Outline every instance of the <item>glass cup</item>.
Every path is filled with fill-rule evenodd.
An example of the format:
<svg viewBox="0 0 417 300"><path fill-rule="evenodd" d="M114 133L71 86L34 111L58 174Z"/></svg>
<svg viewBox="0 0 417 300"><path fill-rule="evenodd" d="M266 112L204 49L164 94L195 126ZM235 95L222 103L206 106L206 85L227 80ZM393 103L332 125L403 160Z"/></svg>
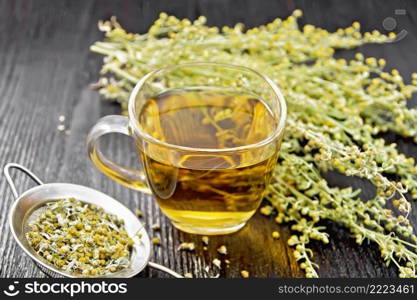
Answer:
<svg viewBox="0 0 417 300"><path fill-rule="evenodd" d="M86 141L90 159L99 170L112 179L132 189L153 194L162 211L178 229L191 233L210 235L232 233L242 228L260 204L276 163L286 121L286 104L280 90L268 77L246 67L214 63L192 63L166 67L147 74L139 81L131 93L128 105L128 117L117 115L102 117L91 130ZM109 133L120 133L132 137L136 144L142 168L136 171L136 166L124 167L106 158L99 149L99 138Z"/></svg>

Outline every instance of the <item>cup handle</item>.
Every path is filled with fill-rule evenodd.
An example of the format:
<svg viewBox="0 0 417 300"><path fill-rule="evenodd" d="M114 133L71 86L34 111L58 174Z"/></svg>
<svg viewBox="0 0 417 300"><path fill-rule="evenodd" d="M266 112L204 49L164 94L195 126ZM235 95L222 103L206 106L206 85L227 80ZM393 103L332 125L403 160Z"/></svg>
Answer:
<svg viewBox="0 0 417 300"><path fill-rule="evenodd" d="M10 169L15 169L19 170L24 173L39 185L42 185L43 183L37 176L28 169L21 165L16 163L8 163L4 168L4 174L7 181L10 187L15 198L16 200L19 196L17 189L13 180L10 174Z"/></svg>
<svg viewBox="0 0 417 300"><path fill-rule="evenodd" d="M129 188L150 194L151 192L146 182L146 177L143 171L131 169L120 165L112 161L103 155L99 148L99 138L110 133L120 133L131 137L129 130L129 121L127 117L118 115L109 115L100 119L90 131L87 138L87 146L89 157L93 164L104 174L115 181Z"/></svg>

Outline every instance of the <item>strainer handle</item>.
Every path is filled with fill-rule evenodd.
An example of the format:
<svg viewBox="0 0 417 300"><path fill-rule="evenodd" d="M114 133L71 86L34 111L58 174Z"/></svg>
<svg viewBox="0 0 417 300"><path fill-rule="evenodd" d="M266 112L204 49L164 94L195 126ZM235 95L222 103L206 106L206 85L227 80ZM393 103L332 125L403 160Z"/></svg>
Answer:
<svg viewBox="0 0 417 300"><path fill-rule="evenodd" d="M19 197L16 187L12 178L10 174L10 169L17 169L24 173L39 185L42 185L43 183L37 176L28 169L25 167L19 164L15 163L8 163L4 168L3 172L15 198Z"/></svg>

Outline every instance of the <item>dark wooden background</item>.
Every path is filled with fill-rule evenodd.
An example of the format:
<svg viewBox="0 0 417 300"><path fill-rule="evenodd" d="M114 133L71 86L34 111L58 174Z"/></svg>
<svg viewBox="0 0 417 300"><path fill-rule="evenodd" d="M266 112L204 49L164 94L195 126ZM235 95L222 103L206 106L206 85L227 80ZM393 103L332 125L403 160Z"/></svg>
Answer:
<svg viewBox="0 0 417 300"><path fill-rule="evenodd" d="M217 256L216 248L223 243L228 247L230 267L221 269L221 277L239 277L242 269L248 270L253 277L298 277L303 276L286 243L289 233L288 225L278 226L270 219L257 214L240 233L228 236L211 238L208 251L203 251L199 237L182 233L173 228L159 210L150 196L131 191L107 179L94 168L87 158L85 140L87 132L100 116L119 113L118 106L109 102L103 102L95 91L90 91L89 84L97 80L102 58L88 50L93 41L102 39L102 35L97 29L97 21L115 15L129 31L145 32L161 11L193 19L201 14L207 16L210 25L231 25L239 21L251 26L263 24L277 17L286 17L295 8L303 8L305 15L301 23L311 23L330 30L349 25L356 20L361 21L364 30L378 29L384 31L383 20L393 16L397 21L396 33L406 29L408 35L402 40L393 44L364 46L359 50L368 55L387 58L389 68L398 68L408 81L412 72L417 70L417 6L415 1L265 1L261 0L251 1L204 0L198 1L125 1L103 0L92 1L78 0L59 1L29 0L24 1L0 0L0 168L8 162L18 162L30 168L46 182L71 182L96 188L118 199L132 209L141 208L144 212L143 219L152 236L161 236L162 245L153 248L152 259L183 273L191 272L196 277L207 277L204 269ZM397 277L395 268L386 268L379 257L378 250L374 245L357 246L347 231L336 224L325 223L331 235L331 242L327 245L312 243L315 259L320 266L319 275L323 277ZM14 199L2 176L0 183L0 277L45 277L17 246L8 228L7 213ZM128 139L112 137L108 142L109 155L126 164L136 164L137 159ZM372 197L373 189L365 183L341 176L330 176L329 180L334 184L362 187L364 197ZM388 133L386 139L397 141L402 152L417 159L417 147ZM181 241L195 241L198 247L194 253L177 252L176 248ZM71 131L70 136L57 130L58 118L61 114L66 116L65 124ZM31 182L19 174L17 178L21 191L31 186ZM148 277L165 277L161 273L147 269L139 276ZM281 233L281 241L271 240L271 232L276 230ZM411 217L415 230L417 226L416 203ZM150 228L153 223L161 223L161 232L153 232ZM395 9L406 9L406 16L395 15ZM338 55L352 55L348 50Z"/></svg>

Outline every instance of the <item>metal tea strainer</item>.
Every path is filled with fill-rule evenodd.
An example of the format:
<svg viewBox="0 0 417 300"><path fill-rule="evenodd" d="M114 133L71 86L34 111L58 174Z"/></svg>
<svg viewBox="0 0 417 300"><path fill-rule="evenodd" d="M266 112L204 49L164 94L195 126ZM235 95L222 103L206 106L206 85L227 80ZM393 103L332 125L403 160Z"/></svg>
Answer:
<svg viewBox="0 0 417 300"><path fill-rule="evenodd" d="M74 278L81 277L80 275L58 269L36 253L29 244L25 235L29 228L28 223L37 218L44 208L46 203L54 200L73 197L87 204L93 204L104 209L108 213L115 215L120 219L124 219L126 232L134 241L129 267L106 276L99 276L102 277L127 278L135 276L147 266L160 270L178 278L184 277L169 268L149 261L150 257L151 243L148 235L144 227L135 215L126 207L118 201L99 191L80 185L65 183L50 183L44 184L39 178L26 168L16 163L9 163L4 168L4 172L6 179L9 184L16 201L13 203L9 213L9 223L11 231L17 243L36 264L43 272L53 277L69 277ZM19 169L39 185L26 191L19 196L13 180L10 175L10 169ZM139 232L142 238L137 237Z"/></svg>

